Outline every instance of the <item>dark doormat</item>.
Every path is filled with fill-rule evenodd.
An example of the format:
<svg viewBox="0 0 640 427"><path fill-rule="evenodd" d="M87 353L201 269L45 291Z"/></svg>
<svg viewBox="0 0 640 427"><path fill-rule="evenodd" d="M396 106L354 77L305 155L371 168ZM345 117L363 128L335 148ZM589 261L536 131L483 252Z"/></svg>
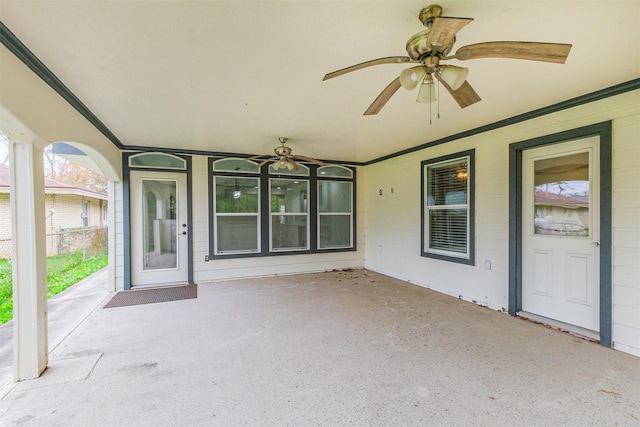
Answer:
<svg viewBox="0 0 640 427"><path fill-rule="evenodd" d="M108 308L147 304L188 299L193 299L197 298L197 284L185 285L157 288L151 288L136 290L118 292L112 298L103 308Z"/></svg>

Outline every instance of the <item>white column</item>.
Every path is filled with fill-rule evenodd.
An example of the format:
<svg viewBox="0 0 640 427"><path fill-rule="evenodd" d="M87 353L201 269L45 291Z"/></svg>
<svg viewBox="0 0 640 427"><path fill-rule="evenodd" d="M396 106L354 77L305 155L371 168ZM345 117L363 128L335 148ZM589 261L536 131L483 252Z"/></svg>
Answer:
<svg viewBox="0 0 640 427"><path fill-rule="evenodd" d="M113 181L108 181L108 204L107 208L108 244L107 250L108 252L108 291L116 291L116 231L116 189Z"/></svg>
<svg viewBox="0 0 640 427"><path fill-rule="evenodd" d="M14 334L14 381L37 378L46 368L48 360L46 257L45 205L44 186L43 150L30 142L12 142L10 153L10 196L13 256L12 260L13 276Z"/></svg>

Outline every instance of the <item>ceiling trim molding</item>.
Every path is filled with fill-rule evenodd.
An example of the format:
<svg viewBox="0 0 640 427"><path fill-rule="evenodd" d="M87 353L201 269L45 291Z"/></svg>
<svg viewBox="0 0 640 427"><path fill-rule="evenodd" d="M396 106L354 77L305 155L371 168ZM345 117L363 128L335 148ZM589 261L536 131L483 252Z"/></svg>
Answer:
<svg viewBox="0 0 640 427"><path fill-rule="evenodd" d="M73 92L32 52L16 37L2 21L0 21L0 42L22 62L55 91L116 146L122 150L123 144Z"/></svg>
<svg viewBox="0 0 640 427"><path fill-rule="evenodd" d="M489 124L432 141L387 155L365 162L361 165L366 166L425 149L489 131L519 123L542 116L596 101L606 98L618 95L631 91L640 89L640 77L626 82L580 96L545 107L521 114Z"/></svg>
<svg viewBox="0 0 640 427"><path fill-rule="evenodd" d="M194 155L198 155L211 157L228 158L232 157L241 158L247 158L256 156L267 157L273 157L273 155L266 155L242 153L220 152L201 150L181 149L140 146L125 146L121 149L125 151L148 152L158 152L174 154ZM316 159L328 164L337 164L351 166L364 166L365 162L358 162L341 160L321 159ZM304 161L299 161L302 163L308 163Z"/></svg>

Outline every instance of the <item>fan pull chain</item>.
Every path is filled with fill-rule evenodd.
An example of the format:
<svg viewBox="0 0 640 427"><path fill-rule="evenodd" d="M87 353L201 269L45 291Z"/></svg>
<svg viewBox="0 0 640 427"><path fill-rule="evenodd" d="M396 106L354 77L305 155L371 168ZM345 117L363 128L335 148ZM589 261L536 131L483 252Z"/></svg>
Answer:
<svg viewBox="0 0 640 427"><path fill-rule="evenodd" d="M437 91L437 118L440 119L440 111L439 107L440 99L440 80L438 80Z"/></svg>
<svg viewBox="0 0 640 427"><path fill-rule="evenodd" d="M430 121L429 123L431 127L432 124L432 108L433 102L431 102L429 103L430 111Z"/></svg>

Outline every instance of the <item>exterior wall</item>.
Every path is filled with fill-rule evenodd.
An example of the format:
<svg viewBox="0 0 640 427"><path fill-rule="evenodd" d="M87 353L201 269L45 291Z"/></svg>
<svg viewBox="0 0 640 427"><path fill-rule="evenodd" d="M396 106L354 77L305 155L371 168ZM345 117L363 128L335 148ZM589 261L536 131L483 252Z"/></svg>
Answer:
<svg viewBox="0 0 640 427"><path fill-rule="evenodd" d="M0 193L0 239L11 239L11 217L10 202L9 193Z"/></svg>
<svg viewBox="0 0 640 427"><path fill-rule="evenodd" d="M618 349L640 356L640 114L617 118L614 122L613 135L613 237L613 338ZM636 107L640 106L640 101L636 96Z"/></svg>
<svg viewBox="0 0 640 427"><path fill-rule="evenodd" d="M0 193L0 258L10 258L12 253L11 230L11 215L9 193Z"/></svg>
<svg viewBox="0 0 640 427"><path fill-rule="evenodd" d="M356 177L356 233L357 251L316 254L284 255L223 260L218 259L205 262L205 256L209 254L209 219L208 215L209 189L208 161L206 156L192 156L192 169L193 185L192 190L193 234L193 256L194 282L199 283L211 281L278 275L325 271L336 269L364 268L365 228L364 188L365 174L363 170L358 170ZM114 184L116 204L115 212L116 242L116 289L124 290L124 278L123 187L119 182Z"/></svg>
<svg viewBox="0 0 640 427"><path fill-rule="evenodd" d="M509 144L609 120L613 122L613 347L640 357L640 91L634 91L513 125L432 147L368 166L364 204L367 208L365 230L367 238L365 267L379 272L498 310L506 311L508 306L508 190ZM420 161L472 149L476 149L476 200L475 223L476 266L469 266L420 256ZM484 260L491 260L492 270L484 270Z"/></svg>
<svg viewBox="0 0 640 427"><path fill-rule="evenodd" d="M219 280L324 271L335 269L356 268L364 268L364 236L362 224L364 219L363 198L360 190L363 186L364 180L360 170L357 171L356 179L357 191L356 210L358 229L357 244L358 250L350 252L338 252L322 254L296 255L288 256L284 255L223 260L218 259L204 262L205 255L209 255L209 229L208 206L209 200L208 189L209 179L208 174L207 157L201 156L194 156L192 161L193 187L193 229L194 279L196 283Z"/></svg>
<svg viewBox="0 0 640 427"><path fill-rule="evenodd" d="M193 189L192 193L194 276L195 283L211 281L364 267L498 310L506 311L508 306L508 236L509 144L609 120L613 123L613 347L640 357L640 113L639 91L633 91L530 120L411 153L358 169L356 210L358 251L307 255L277 256L204 261L205 255L209 254L208 182L207 157L192 156ZM475 245L476 266L469 266L420 256L420 161L475 148L476 177ZM115 274L116 290L124 289L123 186L115 182ZM491 261L491 270L484 270L484 260Z"/></svg>

